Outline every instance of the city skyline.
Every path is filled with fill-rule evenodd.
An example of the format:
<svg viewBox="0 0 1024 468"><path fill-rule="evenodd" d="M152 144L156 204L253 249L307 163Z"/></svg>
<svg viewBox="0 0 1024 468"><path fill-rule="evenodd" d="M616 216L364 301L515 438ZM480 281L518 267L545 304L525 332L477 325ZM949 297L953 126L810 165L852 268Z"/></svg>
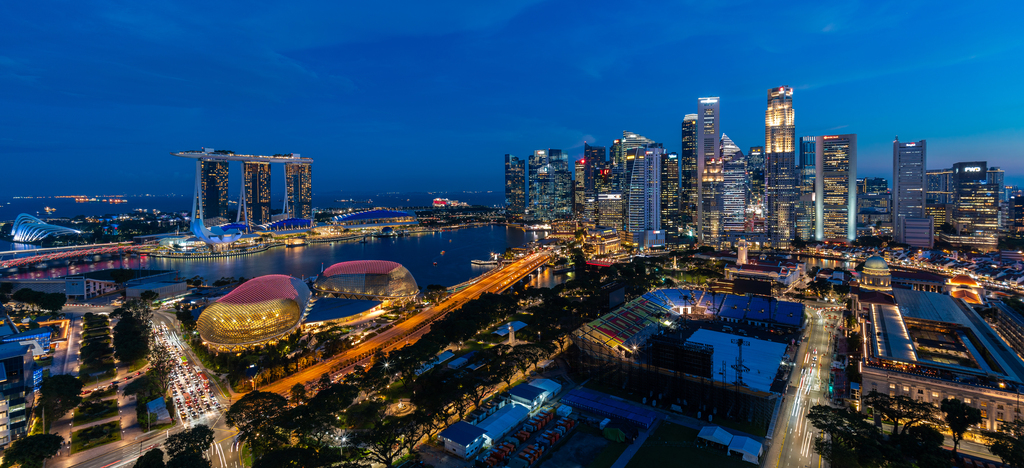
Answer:
<svg viewBox="0 0 1024 468"><path fill-rule="evenodd" d="M317 158L321 168L313 176L317 190L496 190L503 175L481 155L526 155L536 148L562 148L572 162L582 157L583 143L607 147L623 128L638 132L680 154L678 127L699 96L721 97L722 128L741 149L763 145L764 89L792 85L799 110L795 137L844 133L859 135L860 175L889 176L892 137L929 141L929 169L949 167L956 161L985 160L1007 171L1006 182L1020 184L1022 169L1013 157L1021 139L1018 115L1024 97L1014 84L1022 44L1007 14L996 15L964 5L903 4L880 6L793 4L728 8L657 5L616 12L627 25L642 22L653 35L607 37L592 25L611 21L608 10L555 2L495 6L469 4L438 10L413 4L396 13L370 4L343 13L331 5L284 6L240 12L231 7L203 8L136 5L131 9L74 4L54 13L30 4L6 5L7 18L19 18L0 34L8 45L0 58L5 108L0 153L15 172L28 172L44 160L54 183L70 192L89 192L96 183L118 184L124 192L179 193L193 179L189 165L168 166L161 156L171 149L204 145L243 152L294 150ZM716 74L689 74L685 62L665 59L683 54L697 43L705 53L729 58ZM848 68L777 66L798 57L827 54L842 49ZM1 195L42 195L54 189L25 177L6 183ZM949 118L960 111L942 97L953 91L992 97L971 100L972 120ZM381 181L368 179L380 159L365 154L389 155L395 168ZM768 32L751 26L768 15L783 19ZM547 69L540 79L516 79L529 68ZM659 73L637 74L634 65L658 63ZM423 144L433 139L459 142L455 146ZM552 34L528 34L538 26ZM224 24L232 24L232 35L223 35ZM441 169L439 160L455 163Z"/></svg>

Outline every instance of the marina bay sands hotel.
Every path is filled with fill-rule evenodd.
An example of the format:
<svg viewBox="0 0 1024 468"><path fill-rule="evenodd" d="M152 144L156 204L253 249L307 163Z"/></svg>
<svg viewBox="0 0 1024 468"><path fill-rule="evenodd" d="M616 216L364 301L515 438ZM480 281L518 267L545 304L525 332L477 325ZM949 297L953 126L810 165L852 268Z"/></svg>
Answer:
<svg viewBox="0 0 1024 468"><path fill-rule="evenodd" d="M230 151L203 148L199 151L172 152L171 155L196 160L196 172L193 219L228 218L228 195L229 163L236 160L242 163L243 183L235 222L248 227L266 225L278 220L297 219L312 220L312 189L311 168L313 159L303 158L298 154L277 154L270 156L236 154ZM284 164L286 192L282 214L271 217L271 164Z"/></svg>

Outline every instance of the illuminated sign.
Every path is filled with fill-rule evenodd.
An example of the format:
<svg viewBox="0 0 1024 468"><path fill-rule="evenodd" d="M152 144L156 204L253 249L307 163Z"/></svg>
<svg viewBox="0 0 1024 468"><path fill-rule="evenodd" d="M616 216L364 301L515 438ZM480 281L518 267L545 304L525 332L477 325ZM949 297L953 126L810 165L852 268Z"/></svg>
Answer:
<svg viewBox="0 0 1024 468"><path fill-rule="evenodd" d="M906 146L908 147L912 147L916 146L916 143L907 143Z"/></svg>
<svg viewBox="0 0 1024 468"><path fill-rule="evenodd" d="M979 167L965 167L964 170L964 172L981 172L981 168Z"/></svg>

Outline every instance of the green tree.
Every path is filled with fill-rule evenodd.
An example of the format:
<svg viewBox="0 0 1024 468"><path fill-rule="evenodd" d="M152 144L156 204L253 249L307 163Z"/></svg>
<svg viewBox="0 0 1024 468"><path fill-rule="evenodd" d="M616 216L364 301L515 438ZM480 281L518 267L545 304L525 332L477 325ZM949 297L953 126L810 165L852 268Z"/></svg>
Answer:
<svg viewBox="0 0 1024 468"><path fill-rule="evenodd" d="M972 407L968 405L961 400L954 398L947 398L941 401L940 409L943 414L943 419L949 427L953 436L954 444L953 454L954 458L958 458L958 446L964 435L970 426L978 424L982 421L980 410Z"/></svg>
<svg viewBox="0 0 1024 468"><path fill-rule="evenodd" d="M190 429L179 432L168 437L164 445L171 460L184 456L195 455L202 457L202 454L208 449L214 440L214 435L212 430L206 425L200 424Z"/></svg>
<svg viewBox="0 0 1024 468"><path fill-rule="evenodd" d="M304 403L307 397L307 393L305 385L301 383L296 383L290 390L290 403L294 405L298 405Z"/></svg>
<svg viewBox="0 0 1024 468"><path fill-rule="evenodd" d="M148 451L139 458L133 468L165 468L164 456L164 452L159 449L155 448Z"/></svg>
<svg viewBox="0 0 1024 468"><path fill-rule="evenodd" d="M46 459L56 455L64 441L62 437L52 434L35 434L16 440L3 452L3 460L2 467L7 467L19 465L23 468L42 468Z"/></svg>
<svg viewBox="0 0 1024 468"><path fill-rule="evenodd" d="M31 289L23 288L13 293L12 299L16 301L28 304L35 308L44 295L45 294Z"/></svg>
<svg viewBox="0 0 1024 468"><path fill-rule="evenodd" d="M823 405L816 405L811 408L807 416L808 421L816 428L825 433L828 437L817 439L814 444L816 450L829 465L836 468L876 463L883 460L881 437L880 432L863 418L861 414L850 409L841 409Z"/></svg>
<svg viewBox="0 0 1024 468"><path fill-rule="evenodd" d="M983 435L987 438L987 444L991 453L999 457L1006 464L1010 466L1019 467L1024 466L1024 420L1019 419L1002 423L1002 430L998 432L990 431L983 431Z"/></svg>
<svg viewBox="0 0 1024 468"><path fill-rule="evenodd" d="M79 378L64 374L52 376L44 379L41 385L41 393L39 403L43 409L46 419L51 423L62 417L81 403L82 399L81 394L84 385Z"/></svg>
<svg viewBox="0 0 1024 468"><path fill-rule="evenodd" d="M119 286L135 278L135 271L128 269L117 269L110 272L111 279Z"/></svg>
<svg viewBox="0 0 1024 468"><path fill-rule="evenodd" d="M67 296L63 293L50 293L41 295L38 305L42 309L55 314L62 310L67 301Z"/></svg>
<svg viewBox="0 0 1024 468"><path fill-rule="evenodd" d="M126 364L147 358L151 350L152 332L151 323L152 313L147 303L134 299L129 301L121 308L116 309L111 315L120 318L115 326L113 340L115 358Z"/></svg>
<svg viewBox="0 0 1024 468"><path fill-rule="evenodd" d="M211 468L211 462L200 455L189 453L191 454L185 454L178 457L172 458L167 463L166 468Z"/></svg>
<svg viewBox="0 0 1024 468"><path fill-rule="evenodd" d="M421 429L414 415L400 417L385 417L371 429L360 435L359 439L365 451L366 458L389 468L400 458L402 454L411 449L418 441L422 435Z"/></svg>
<svg viewBox="0 0 1024 468"><path fill-rule="evenodd" d="M239 432L239 439L249 444L250 448L257 457L280 445L284 445L288 441L281 429L277 426L277 422L285 410L288 401L278 394L259 391L254 391L247 394L233 404L226 413L226 421L229 426L237 428Z"/></svg>
<svg viewBox="0 0 1024 468"><path fill-rule="evenodd" d="M872 390L864 399L865 405L869 406L893 424L893 433L904 434L911 427L917 424L935 421L936 406L928 402L915 400L909 396L899 395L892 397ZM900 422L904 424L901 432L900 428Z"/></svg>
<svg viewBox="0 0 1024 468"><path fill-rule="evenodd" d="M140 298L143 302L151 303L156 300L160 296L157 292L150 290L146 290L139 294Z"/></svg>

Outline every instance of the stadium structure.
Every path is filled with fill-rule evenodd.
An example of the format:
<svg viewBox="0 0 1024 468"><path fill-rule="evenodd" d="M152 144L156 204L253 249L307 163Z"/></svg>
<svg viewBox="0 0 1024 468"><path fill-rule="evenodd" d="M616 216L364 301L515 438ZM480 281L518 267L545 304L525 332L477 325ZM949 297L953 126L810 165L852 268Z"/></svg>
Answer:
<svg viewBox="0 0 1024 468"><path fill-rule="evenodd" d="M665 407L675 405L687 412L696 412L752 422L768 429L775 417L785 389L790 366L784 364L787 348L785 343L747 337L726 332L738 326L764 330L795 331L803 325L803 304L766 299L754 296L740 296L682 289L663 289L650 292L579 328L572 336L578 348L579 367L597 382L626 389Z"/></svg>
<svg viewBox="0 0 1024 468"><path fill-rule="evenodd" d="M66 227L49 224L33 216L22 213L17 216L12 227L13 242L24 242L28 243L40 241L48 237L56 237L70 235L81 235L81 231Z"/></svg>
<svg viewBox="0 0 1024 468"><path fill-rule="evenodd" d="M349 213L336 216L331 220L337 225L350 229L360 229L384 227L410 225L416 225L418 222L414 213L404 211L381 209L374 209L365 211Z"/></svg>
<svg viewBox="0 0 1024 468"><path fill-rule="evenodd" d="M285 275L268 275L250 279L204 309L198 319L197 328L204 345L215 351L236 351L273 342L297 329L300 325L311 295L308 287L301 280Z"/></svg>
<svg viewBox="0 0 1024 468"><path fill-rule="evenodd" d="M324 296L337 298L388 301L411 299L417 295L419 291L416 281L408 270L399 263L380 260L362 260L338 263L329 267L320 274L314 283L313 288L316 292Z"/></svg>

